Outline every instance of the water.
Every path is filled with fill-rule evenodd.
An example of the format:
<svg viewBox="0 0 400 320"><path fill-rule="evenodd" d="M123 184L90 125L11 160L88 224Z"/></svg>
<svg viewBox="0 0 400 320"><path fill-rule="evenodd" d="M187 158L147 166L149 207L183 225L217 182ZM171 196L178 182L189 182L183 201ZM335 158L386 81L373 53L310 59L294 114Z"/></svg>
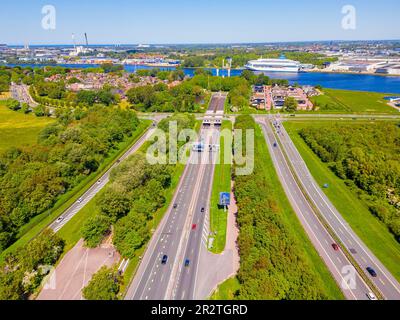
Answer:
<svg viewBox="0 0 400 320"><path fill-rule="evenodd" d="M301 73L265 73L268 77L275 79L286 79L292 84L297 83L301 85L320 85L327 88L338 89L364 91L368 91L400 94L400 77L355 74L326 73L316 72L305 72ZM126 65L125 70L129 72L134 72L140 69L152 69L155 67L143 66L138 66ZM63 64L61 66L71 68L84 68L99 67L99 65ZM193 76L196 69L184 68L185 75ZM231 76L239 76L242 72L242 70L231 70ZM219 76L228 76L228 70L219 70ZM160 67L161 70L174 70L176 67ZM20 65L23 67L27 66L34 67L42 67L47 65ZM213 75L217 75L217 69L209 69Z"/></svg>

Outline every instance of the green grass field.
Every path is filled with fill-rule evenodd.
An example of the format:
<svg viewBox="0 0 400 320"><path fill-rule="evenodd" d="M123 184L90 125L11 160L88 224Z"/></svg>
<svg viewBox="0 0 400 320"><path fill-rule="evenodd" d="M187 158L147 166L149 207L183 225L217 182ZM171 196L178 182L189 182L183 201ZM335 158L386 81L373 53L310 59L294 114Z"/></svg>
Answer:
<svg viewBox="0 0 400 320"><path fill-rule="evenodd" d="M5 106L3 101L0 101L0 152L1 152L11 147L16 147L26 145L30 145L36 143L39 132L46 126L54 121L54 119L48 118L39 118L32 114L26 115L9 109Z"/></svg>
<svg viewBox="0 0 400 320"><path fill-rule="evenodd" d="M325 193L352 228L370 249L397 279L400 281L400 245L389 232L385 225L372 215L365 203L353 192L345 185L344 181L339 178L328 168L327 164L322 162L305 143L298 133L301 128L309 126L318 127L329 125L329 122L311 122L304 121L300 122L288 122L284 124L293 141L308 167L315 180L321 185L327 183L331 186L327 189L323 189ZM342 124L353 125L350 121Z"/></svg>
<svg viewBox="0 0 400 320"><path fill-rule="evenodd" d="M339 112L362 113L380 114L389 113L400 114L397 110L387 105L387 100L386 102L383 98L388 95L386 94L371 92L365 92L344 90L324 89L325 96L318 97L317 99L324 99L327 101L331 101L332 105L335 105ZM323 111L331 111L329 110L320 110Z"/></svg>
<svg viewBox="0 0 400 320"><path fill-rule="evenodd" d="M234 300L235 298L234 293L240 288L240 284L237 278L235 277L231 277L233 278L228 279L221 284L219 286L210 297L210 300Z"/></svg>
<svg viewBox="0 0 400 320"><path fill-rule="evenodd" d="M220 143L220 160L219 164L216 164L213 182L210 207L210 220L211 232L215 234L212 247L210 251L214 253L220 253L224 250L226 242L227 216L227 212L223 209L218 207L220 192L230 192L231 188L231 164L225 164L224 154L225 146L225 141L221 136ZM231 131L232 129L232 123L229 121L223 121L221 129ZM232 159L226 159L229 163Z"/></svg>

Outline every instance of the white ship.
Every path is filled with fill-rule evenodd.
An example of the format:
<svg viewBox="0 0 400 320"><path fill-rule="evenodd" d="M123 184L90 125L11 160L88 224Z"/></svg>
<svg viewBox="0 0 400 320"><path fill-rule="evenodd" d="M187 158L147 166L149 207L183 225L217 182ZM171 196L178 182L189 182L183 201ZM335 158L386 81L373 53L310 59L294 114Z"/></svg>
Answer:
<svg viewBox="0 0 400 320"><path fill-rule="evenodd" d="M300 62L291 60L282 57L278 59L261 59L249 61L245 66L245 68L253 71L270 72L299 72L301 67Z"/></svg>

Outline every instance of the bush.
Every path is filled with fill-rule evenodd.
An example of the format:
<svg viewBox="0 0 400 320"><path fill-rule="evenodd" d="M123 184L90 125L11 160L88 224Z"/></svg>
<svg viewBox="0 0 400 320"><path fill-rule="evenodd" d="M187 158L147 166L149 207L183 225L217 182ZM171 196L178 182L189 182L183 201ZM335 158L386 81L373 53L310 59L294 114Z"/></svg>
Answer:
<svg viewBox="0 0 400 320"><path fill-rule="evenodd" d="M117 295L119 291L121 282L121 277L116 270L103 266L98 272L94 274L92 278L86 287L82 291L83 297L87 300L117 300Z"/></svg>
<svg viewBox="0 0 400 320"><path fill-rule="evenodd" d="M98 215L95 217L91 218L86 221L82 227L81 232L83 238L86 246L90 248L94 248L99 245L110 230L111 222L109 218L102 215Z"/></svg>

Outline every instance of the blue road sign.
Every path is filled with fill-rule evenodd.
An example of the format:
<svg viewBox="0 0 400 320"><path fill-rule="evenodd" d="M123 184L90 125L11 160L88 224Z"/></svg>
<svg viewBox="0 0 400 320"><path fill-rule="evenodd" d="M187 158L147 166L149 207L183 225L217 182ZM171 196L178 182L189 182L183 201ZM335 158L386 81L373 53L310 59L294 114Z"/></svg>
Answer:
<svg viewBox="0 0 400 320"><path fill-rule="evenodd" d="M230 193L228 192L221 192L220 195L219 205L222 206L226 206L230 205Z"/></svg>

